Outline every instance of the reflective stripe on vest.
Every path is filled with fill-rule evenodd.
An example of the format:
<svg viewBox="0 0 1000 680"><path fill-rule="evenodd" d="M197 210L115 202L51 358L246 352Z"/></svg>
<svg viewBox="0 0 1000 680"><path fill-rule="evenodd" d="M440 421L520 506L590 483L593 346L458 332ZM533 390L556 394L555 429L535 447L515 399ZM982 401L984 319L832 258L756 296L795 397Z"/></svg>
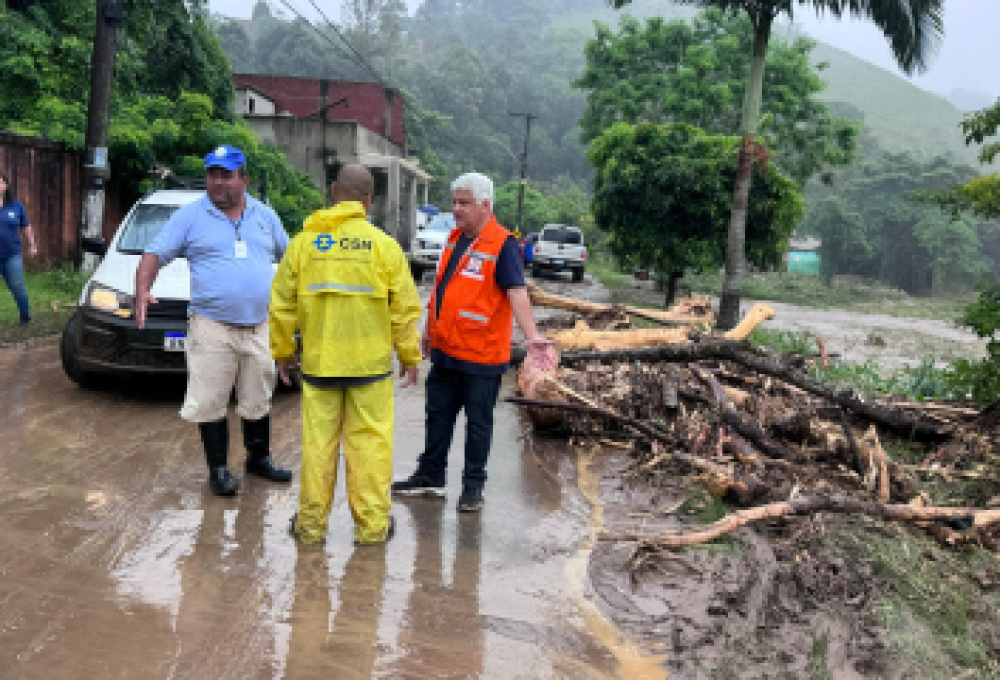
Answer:
<svg viewBox="0 0 1000 680"><path fill-rule="evenodd" d="M463 310L458 310L458 316L478 321L485 324L489 321L488 317Z"/></svg>
<svg viewBox="0 0 1000 680"><path fill-rule="evenodd" d="M309 285L307 289L310 292L317 292L325 290L330 290L344 292L375 294L375 288L371 286L357 286L328 282Z"/></svg>
<svg viewBox="0 0 1000 680"><path fill-rule="evenodd" d="M498 262L498 258L488 253L476 250L470 251L470 257L489 260L494 262Z"/></svg>

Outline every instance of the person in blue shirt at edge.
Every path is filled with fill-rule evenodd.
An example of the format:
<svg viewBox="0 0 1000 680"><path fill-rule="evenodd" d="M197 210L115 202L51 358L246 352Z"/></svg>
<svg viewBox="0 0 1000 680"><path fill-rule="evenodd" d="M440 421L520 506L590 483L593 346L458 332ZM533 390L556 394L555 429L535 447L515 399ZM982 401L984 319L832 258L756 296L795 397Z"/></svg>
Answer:
<svg viewBox="0 0 1000 680"><path fill-rule="evenodd" d="M149 294L159 270L179 256L188 259L191 276L191 309L186 344L188 383L181 418L198 424L205 451L211 491L220 496L236 495L240 485L228 470L228 428L226 416L231 391L235 384L246 452L245 472L276 482L290 482L292 471L276 466L270 455L270 410L272 393L276 383L276 367L270 355L267 312L274 263L281 259L290 240L275 211L246 193L248 182L245 157L241 149L222 145L205 157L207 195L177 210L142 256L136 275L136 319L139 329L144 328L148 305L158 302Z"/></svg>
<svg viewBox="0 0 1000 680"><path fill-rule="evenodd" d="M37 255L37 250L34 235L22 203L15 199L10 189L8 175L0 173L0 198L2 202L0 209L0 270L8 288L13 295L19 311L21 325L27 325L32 320L28 295L24 280L21 235L22 231L28 240L29 254L33 257Z"/></svg>
<svg viewBox="0 0 1000 680"><path fill-rule="evenodd" d="M466 173L451 183L456 228L451 231L439 262L436 283L428 304L427 323L421 338L423 354L430 357L432 366L426 381L426 415L425 448L411 477L392 483L393 494L444 496L447 458L458 413L464 409L467 420L462 490L457 507L460 512L478 512L482 506L487 464L492 439L493 415L502 376L508 368L514 318L526 339L530 359L544 370L551 366L550 341L537 332L524 278L520 249L513 235L498 223L492 212L494 197L493 182L480 173Z"/></svg>

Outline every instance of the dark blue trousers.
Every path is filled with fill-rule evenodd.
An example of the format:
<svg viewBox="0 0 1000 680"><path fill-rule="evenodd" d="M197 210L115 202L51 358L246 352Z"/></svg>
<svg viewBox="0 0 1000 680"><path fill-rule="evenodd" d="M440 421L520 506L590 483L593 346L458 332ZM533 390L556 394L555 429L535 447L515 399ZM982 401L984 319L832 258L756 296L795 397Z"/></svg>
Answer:
<svg viewBox="0 0 1000 680"><path fill-rule="evenodd" d="M426 382L426 430L425 449L418 462L418 473L427 476L436 484L445 485L448 454L452 441L456 419L461 410L465 410L467 421L465 448L465 464L463 472L463 487L483 488L486 480L486 465L491 447L494 409L497 402L502 375L478 375L442 368L433 364Z"/></svg>

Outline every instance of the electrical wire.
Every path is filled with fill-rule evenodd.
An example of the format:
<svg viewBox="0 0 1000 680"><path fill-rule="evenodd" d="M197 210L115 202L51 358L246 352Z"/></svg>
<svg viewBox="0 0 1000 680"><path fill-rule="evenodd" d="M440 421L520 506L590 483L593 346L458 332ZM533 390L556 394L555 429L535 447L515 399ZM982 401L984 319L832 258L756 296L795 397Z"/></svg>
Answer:
<svg viewBox="0 0 1000 680"><path fill-rule="evenodd" d="M342 47L329 38L330 37L321 31L310 21L293 6L292 6L288 0L278 0L291 11L301 20L310 26L320 37L328 42L335 50L338 54L356 66L360 66L364 69L365 65L361 63L353 56Z"/></svg>
<svg viewBox="0 0 1000 680"><path fill-rule="evenodd" d="M369 62L359 53L332 21L327 17L323 11L314 0L308 0L324 20L326 24L350 50L356 56L356 62L368 71L372 75L373 75L380 84L385 85L385 81Z"/></svg>

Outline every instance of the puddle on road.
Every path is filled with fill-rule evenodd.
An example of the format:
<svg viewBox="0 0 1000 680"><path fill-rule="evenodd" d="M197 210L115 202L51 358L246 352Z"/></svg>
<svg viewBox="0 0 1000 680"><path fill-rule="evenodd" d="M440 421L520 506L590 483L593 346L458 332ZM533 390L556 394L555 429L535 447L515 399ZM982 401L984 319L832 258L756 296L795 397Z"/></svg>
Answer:
<svg viewBox="0 0 1000 680"><path fill-rule="evenodd" d="M567 507L558 481L547 476L520 440L521 426L513 406L499 406L486 503L481 515L461 516L454 509L460 487L462 435L454 442L447 500L395 503L398 534L384 549L353 549L350 515L342 488L337 490L327 545L318 549L297 546L286 532L299 490L247 478L237 499L217 499L206 490L204 460L197 429L177 417L183 391L158 382L89 391L76 388L60 371L56 342L0 350L0 369L12 378L0 385L0 399L17 411L0 440L0 573L0 674L22 677L285 678L326 676L427 677L640 677L647 663L626 646L565 576L586 578L586 562L576 565L579 533L590 512L599 520L599 503L584 512ZM397 391L396 469L399 476L410 473L423 440L423 389ZM272 443L276 461L298 469L300 440L298 395L278 396L272 414ZM238 420L231 418L230 464L242 478L243 455ZM570 464L572 453L564 447L556 454ZM582 464L584 492L593 487Z"/></svg>

